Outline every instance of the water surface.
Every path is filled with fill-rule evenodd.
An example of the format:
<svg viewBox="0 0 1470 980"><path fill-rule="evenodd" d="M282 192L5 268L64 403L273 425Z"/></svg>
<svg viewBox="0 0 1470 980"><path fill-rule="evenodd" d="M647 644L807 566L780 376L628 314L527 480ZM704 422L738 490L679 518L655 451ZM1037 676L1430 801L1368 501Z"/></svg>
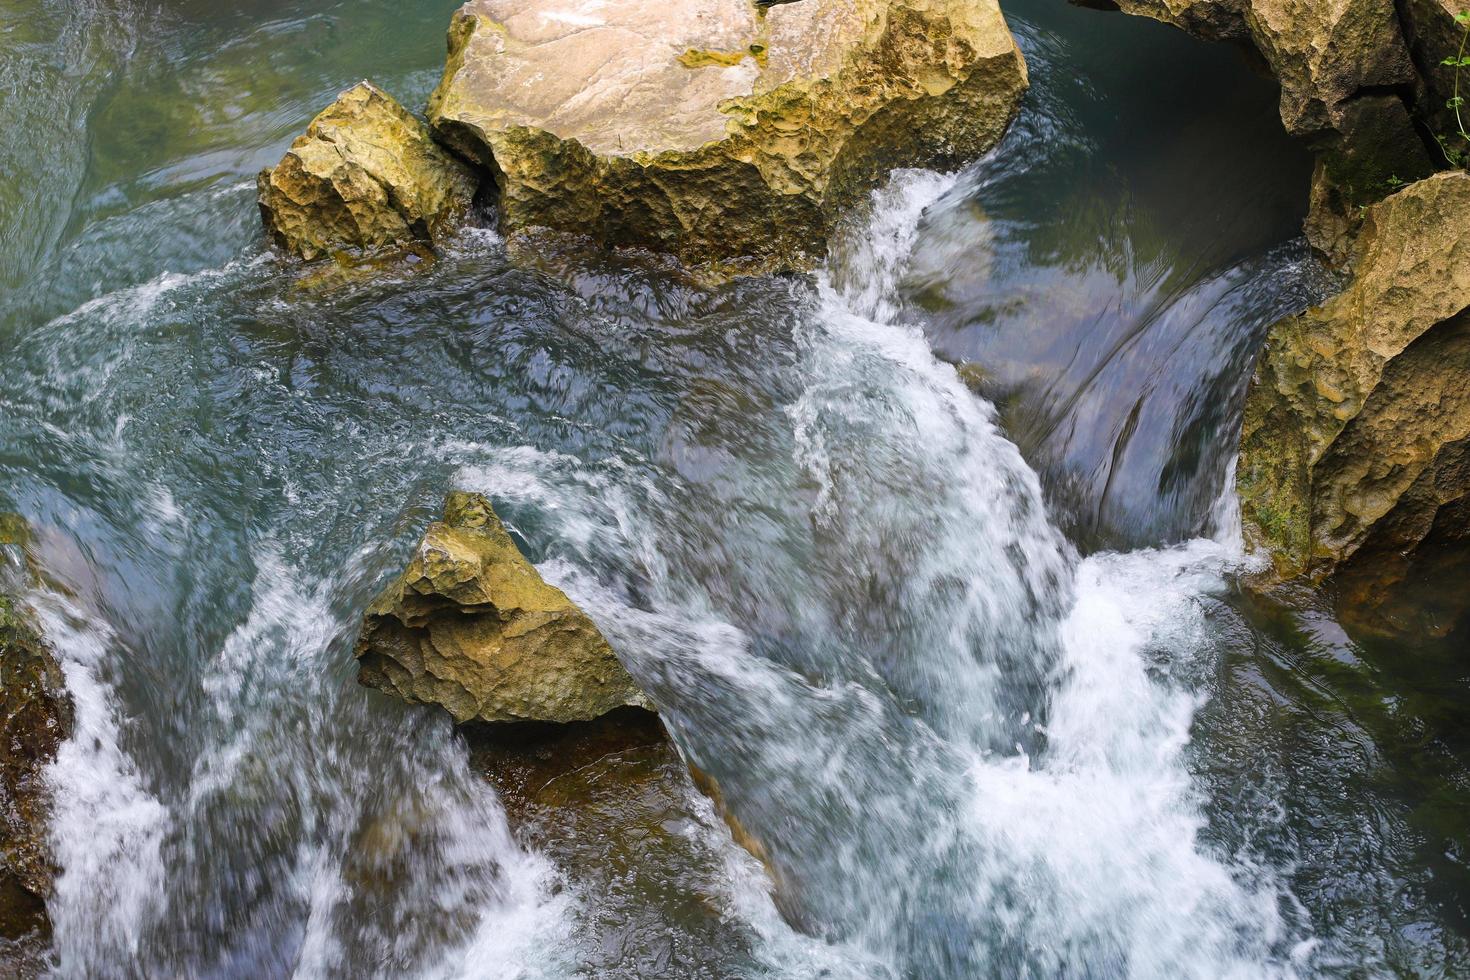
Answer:
<svg viewBox="0 0 1470 980"><path fill-rule="evenodd" d="M0 11L0 162L0 501L41 527L43 555L70 593L37 595L78 702L79 731L58 758L53 969L58 976L1068 976L1458 975L1465 955L1463 678L1454 626L1414 639L1349 634L1326 593L1244 598L1228 478L1244 376L1266 325L1327 289L1296 239L1308 161L1278 133L1272 88L1233 55L1140 20L1038 2L1009 10L1034 78L1020 121L998 150L961 174L901 173L860 213L817 275L752 279L705 291L646 263L584 251L512 260L491 228L471 229L439 262L357 282L306 281L264 247L252 179L339 90L366 75L414 106L434 85L451 4L79 4L16 0ZM774 878L742 849L677 768L635 761L666 843L610 856L596 835L557 846L520 834L444 718L357 687L350 652L361 609L397 568L450 485L487 491L533 560L592 613L655 699L683 753L718 780L732 814L762 838Z"/></svg>

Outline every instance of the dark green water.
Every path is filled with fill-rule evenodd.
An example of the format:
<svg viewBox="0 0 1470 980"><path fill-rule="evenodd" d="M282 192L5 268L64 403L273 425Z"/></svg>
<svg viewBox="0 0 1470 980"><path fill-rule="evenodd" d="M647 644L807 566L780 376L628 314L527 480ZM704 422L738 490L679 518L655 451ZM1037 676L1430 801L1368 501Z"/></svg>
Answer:
<svg viewBox="0 0 1470 980"><path fill-rule="evenodd" d="M41 527L43 557L73 593L35 598L61 647L82 720L56 767L59 879L51 967L58 976L1454 976L1466 973L1464 640L1454 601L1410 596L1398 618L1433 628L1393 639L1347 633L1328 594L1244 599L1225 488L1243 381L1265 327L1326 289L1296 239L1309 162L1279 134L1272 87L1233 55L1139 20L1036 1L1010 7L1035 83L1020 120L998 151L960 175L901 174L854 223L821 276L748 280L711 292L591 251L513 263L492 231L476 229L431 268L348 285L305 284L263 246L252 179L339 90L366 75L414 106L435 83L451 4L0 3L0 502ZM452 484L488 491L535 561L593 614L657 700L684 752L719 780L733 813L765 839L783 881L777 891L699 797L669 773L652 803L675 845L611 876L595 839L548 856L513 838L497 800L443 719L358 688L350 656L357 619ZM982 401L946 362L975 362Z"/></svg>

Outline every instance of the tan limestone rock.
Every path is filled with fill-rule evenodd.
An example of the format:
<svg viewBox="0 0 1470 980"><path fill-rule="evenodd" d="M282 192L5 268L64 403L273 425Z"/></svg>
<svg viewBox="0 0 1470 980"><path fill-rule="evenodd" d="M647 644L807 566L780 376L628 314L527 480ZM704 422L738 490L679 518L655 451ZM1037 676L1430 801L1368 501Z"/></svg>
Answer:
<svg viewBox="0 0 1470 980"><path fill-rule="evenodd" d="M449 234L470 206L478 181L472 170L433 141L426 127L383 91L365 80L342 93L334 103L312 120L305 133L295 140L277 167L262 171L258 179L259 204L267 230L282 249L310 260L348 249L368 250L418 241L437 242Z"/></svg>
<svg viewBox="0 0 1470 980"><path fill-rule="evenodd" d="M1247 400L1237 482L1248 538L1271 550L1279 575L1326 575L1347 562L1369 561L1378 555L1405 555L1441 536L1446 517L1470 492L1470 225L1470 173L1450 172L1419 181L1366 210L1352 263L1354 275L1346 290L1321 305L1273 326Z"/></svg>
<svg viewBox="0 0 1470 980"><path fill-rule="evenodd" d="M448 144L493 170L504 228L512 233L538 227L588 235L608 245L648 247L698 263L766 268L799 265L820 256L835 211L896 166L954 166L980 154L996 143L1013 117L1026 84L1025 64L994 0L807 0L765 7L748 0L599 0L471 0L453 18L447 69L429 104L429 121Z"/></svg>
<svg viewBox="0 0 1470 980"><path fill-rule="evenodd" d="M360 682L413 702L441 704L458 722L575 721L594 719L622 705L649 706L594 623L558 589L546 583L516 547L484 496L456 491L447 497L444 519L431 525L403 574L370 606L357 648Z"/></svg>

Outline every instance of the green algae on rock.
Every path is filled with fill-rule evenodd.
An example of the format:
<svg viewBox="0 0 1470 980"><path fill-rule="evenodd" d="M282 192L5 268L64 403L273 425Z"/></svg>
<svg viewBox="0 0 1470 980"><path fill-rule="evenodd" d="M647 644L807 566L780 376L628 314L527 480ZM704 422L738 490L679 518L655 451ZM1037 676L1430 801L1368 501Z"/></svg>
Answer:
<svg viewBox="0 0 1470 980"><path fill-rule="evenodd" d="M1454 171L1418 181L1367 210L1352 262L1355 274L1345 290L1322 305L1273 326L1246 403L1237 482L1247 534L1253 544L1270 548L1278 574L1323 576L1348 562L1395 561L1461 530L1470 482L1470 230L1463 221L1470 212L1470 175Z"/></svg>
<svg viewBox="0 0 1470 980"><path fill-rule="evenodd" d="M310 261L347 249L373 249L419 241L437 242L452 232L471 204L479 180L470 168L435 143L424 124L376 86L364 81L343 92L335 102L312 120L305 133L295 140L277 167L262 171L258 178L258 202L268 231L281 248Z"/></svg>
<svg viewBox="0 0 1470 980"><path fill-rule="evenodd" d="M59 665L31 615L16 597L29 573L23 553L28 536L24 522L14 515L0 513L0 545L21 554L20 562L10 562L10 555L0 555L0 653L0 939L14 940L50 932L45 906L55 872L46 841L50 798L43 772L72 728L72 706Z"/></svg>
<svg viewBox="0 0 1470 980"><path fill-rule="evenodd" d="M649 706L594 623L563 592L545 582L517 548L483 495L452 491L446 500L444 520L431 524L404 573L370 606L357 648L361 682L412 702L441 704L458 722L589 721L623 705Z"/></svg>
<svg viewBox="0 0 1470 980"><path fill-rule="evenodd" d="M895 166L957 166L994 146L1014 116L1028 81L1023 60L995 0L808 0L766 7L747 0L653 3L627 0L580 6L570 0L470 0L452 19L447 68L429 103L429 122L449 145L493 171L503 227L508 233L539 227L588 235L606 245L645 247L730 271L801 266L820 256L837 208L864 193Z"/></svg>

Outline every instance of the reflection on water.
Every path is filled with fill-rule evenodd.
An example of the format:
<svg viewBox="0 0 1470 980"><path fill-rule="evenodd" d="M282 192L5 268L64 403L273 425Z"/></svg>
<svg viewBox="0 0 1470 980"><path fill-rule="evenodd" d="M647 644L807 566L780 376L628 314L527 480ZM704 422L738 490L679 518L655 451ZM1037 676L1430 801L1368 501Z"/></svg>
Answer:
<svg viewBox="0 0 1470 980"><path fill-rule="evenodd" d="M1054 4L1016 4L1026 21L1023 42L1033 67L1032 105L998 150L926 219L923 247L905 281L905 291L924 309L926 329L941 357L972 363L977 388L1000 405L1009 431L1045 476L1051 504L1085 545L1135 546L1199 534L1234 448L1217 434L1233 429L1256 350L1267 325L1320 297L1324 282L1302 246L1281 244L1299 236L1310 170L1308 153L1286 137L1275 117L1276 86L1251 74L1230 48L1197 43L1162 25Z"/></svg>
<svg viewBox="0 0 1470 980"><path fill-rule="evenodd" d="M70 594L38 596L80 702L80 731L58 761L57 972L63 976L249 975L957 977L1446 974L1464 954L1462 681L1449 646L1351 638L1313 591L1248 601L1231 584L1243 558L1219 510L1243 369L1265 323L1324 288L1292 243L1306 184L1301 155L1279 139L1272 93L1228 55L1141 21L1040 3L1013 11L1037 84L1006 146L963 175L899 174L816 277L761 278L703 291L654 266L574 251L513 262L492 231L472 231L441 261L367 282L306 283L265 255L249 180L336 91L367 74L412 104L433 85L450 5L164 4L23 2L0 53L0 96L25 124L1 129L0 230L0 502L43 525L43 554ZM349 649L361 608L396 567L451 482L489 492L532 558L595 616L660 703L681 750L718 781L729 809L771 858L772 880L755 868L663 749L594 761L579 779L619 778L640 791L574 812L575 781L544 788L545 823L517 828L445 719L357 687ZM1189 76L1193 92L1166 90L1156 79Z"/></svg>

